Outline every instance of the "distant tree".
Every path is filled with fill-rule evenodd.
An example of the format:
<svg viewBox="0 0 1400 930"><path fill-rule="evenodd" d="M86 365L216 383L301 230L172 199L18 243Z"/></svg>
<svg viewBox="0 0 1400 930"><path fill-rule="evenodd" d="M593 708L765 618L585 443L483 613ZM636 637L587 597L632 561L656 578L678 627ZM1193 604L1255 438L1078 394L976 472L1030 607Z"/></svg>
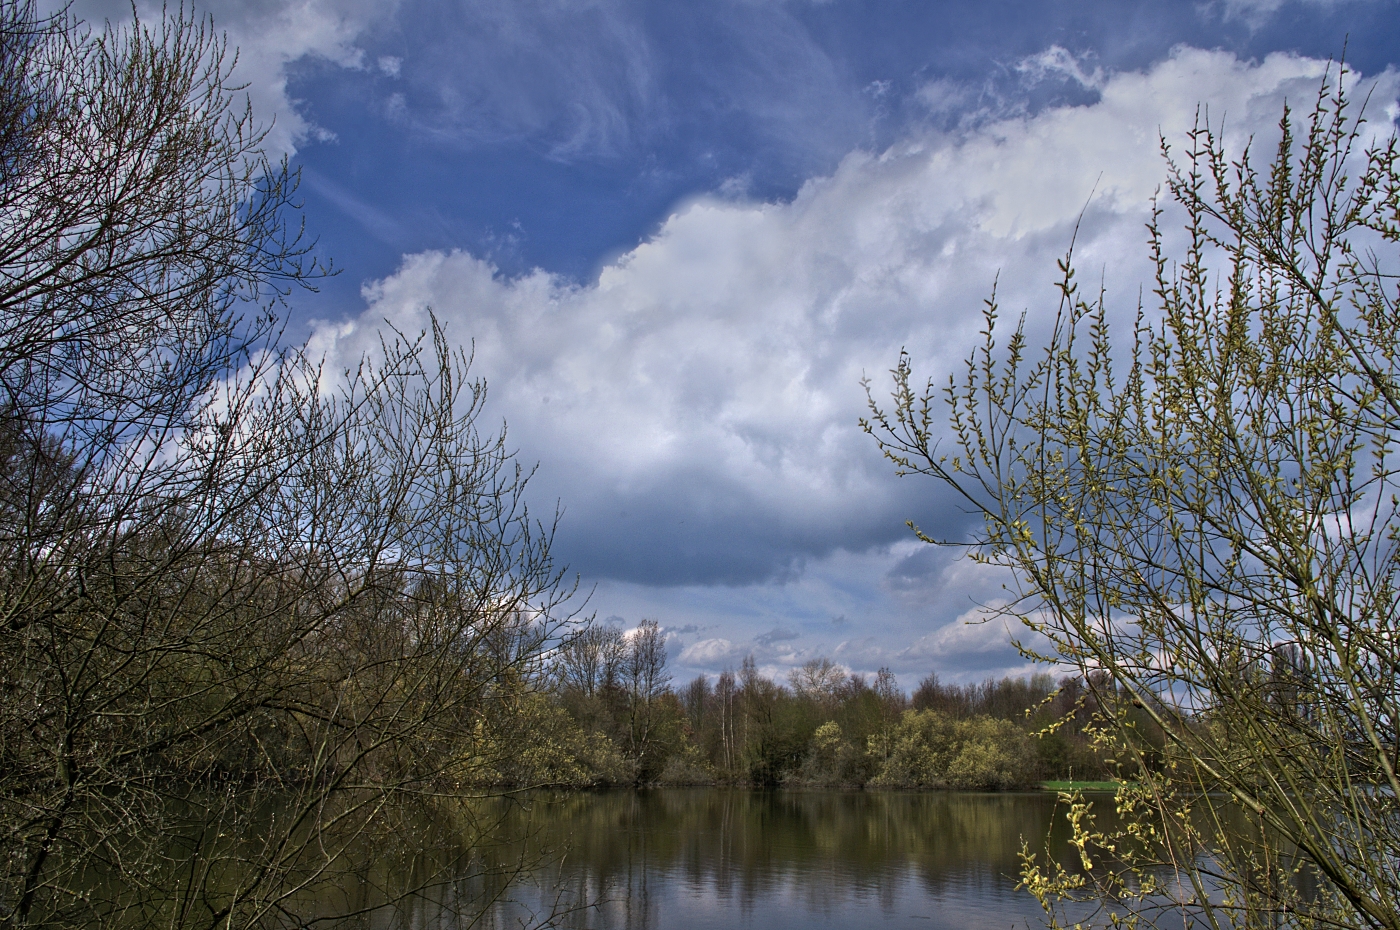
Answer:
<svg viewBox="0 0 1400 930"><path fill-rule="evenodd" d="M936 672L932 672L922 680L912 695L911 703L914 710L935 710L954 717L966 717L972 714L971 700L968 694L960 687L943 685Z"/></svg>
<svg viewBox="0 0 1400 930"><path fill-rule="evenodd" d="M694 733L699 734L713 714L715 697L707 676L701 673L681 690L679 697L686 714L688 724Z"/></svg>
<svg viewBox="0 0 1400 930"><path fill-rule="evenodd" d="M828 710L832 709L840 697L841 688L847 683L847 670L826 657L820 657L809 660L789 673L789 681L796 694L811 701Z"/></svg>
<svg viewBox="0 0 1400 930"><path fill-rule="evenodd" d="M622 684L626 691L628 716L626 733L629 752L640 763L643 779L658 772L665 759L658 758L658 742L660 737L674 735L663 732L664 724L672 722L672 708L662 703L662 698L669 695L670 674L666 670L667 658L664 633L656 620L642 620L627 642L622 665Z"/></svg>
<svg viewBox="0 0 1400 930"><path fill-rule="evenodd" d="M738 769L739 751L738 731L736 725L736 715L739 693L733 669L725 669L717 678L714 694L719 727L721 752L720 766L723 771L732 775Z"/></svg>
<svg viewBox="0 0 1400 930"><path fill-rule="evenodd" d="M1023 717L1028 708L1034 707L1049 697L1056 687L1053 676L1045 673L1034 674L1028 678L1006 676L1001 679L989 678L980 683L959 686L940 683L936 673L931 673L920 684L913 697L916 709L934 709L958 717L986 715L1003 719L1013 719Z"/></svg>
<svg viewBox="0 0 1400 930"><path fill-rule="evenodd" d="M981 716L958 720L934 710L907 711L893 730L889 746L883 753L882 763L870 783L877 787L910 788L947 788L981 790L1000 790L1025 786L1039 775L1031 763L1032 752L1026 732L1012 723Z"/></svg>
<svg viewBox="0 0 1400 930"><path fill-rule="evenodd" d="M1085 873L1029 862L1022 878L1058 922L1064 900L1098 900L1122 922L1221 927L1400 927L1400 785L1397 732L1400 715L1400 494L1395 455L1400 436L1400 153L1394 133L1371 144L1345 93L1348 74L1329 73L1311 110L1300 120L1286 107L1271 161L1259 167L1251 147L1232 155L1216 130L1199 120L1181 157L1164 142L1170 196L1185 217L1186 251L1171 257L1157 206L1149 227L1156 308L1141 311L1126 350L1110 342L1106 299L1078 290L1072 253L1061 265L1059 312L1045 351L1033 354L1019 326L1001 346L995 294L988 304L984 345L948 386L916 385L907 354L897 363L892 409L873 403L866 425L900 472L928 475L952 487L985 520L973 550L977 559L1013 570L1020 597L1006 610L1043 638L1045 656L1077 670L1102 714L1112 747L1134 764L1116 802L1125 828L1104 836L1073 806ZM939 448L938 409L951 412L951 447Z"/></svg>
<svg viewBox="0 0 1400 930"><path fill-rule="evenodd" d="M892 746L894 729L909 704L908 699L899 686L895 675L889 668L883 667L878 670L873 692L879 704L879 719L867 738L872 757L871 763L881 765L888 761L888 750Z"/></svg>
<svg viewBox="0 0 1400 930"><path fill-rule="evenodd" d="M888 667L883 667L878 670L875 684L873 689L878 699L889 709L895 711L902 710L906 699L898 684L897 677Z"/></svg>
<svg viewBox="0 0 1400 930"><path fill-rule="evenodd" d="M572 632L559 647L556 668L560 687L570 689L590 698L617 684L623 669L626 647L621 630L615 627L587 624Z"/></svg>

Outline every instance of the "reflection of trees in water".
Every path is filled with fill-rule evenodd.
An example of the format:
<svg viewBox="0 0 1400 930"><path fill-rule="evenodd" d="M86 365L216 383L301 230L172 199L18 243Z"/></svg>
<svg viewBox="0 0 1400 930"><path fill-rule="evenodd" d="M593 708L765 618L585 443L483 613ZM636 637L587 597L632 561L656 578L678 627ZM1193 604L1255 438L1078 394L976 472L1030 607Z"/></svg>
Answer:
<svg viewBox="0 0 1400 930"><path fill-rule="evenodd" d="M375 829L339 846L340 852L329 867L315 861L304 873L291 868L289 883L301 885L282 900L280 913L266 923L273 927L323 926L341 928L439 928L495 927L503 904L522 887L528 889L548 864L542 844L531 841L529 821L499 799L442 798L428 802L413 798L378 808ZM211 851L211 858L223 864L223 882L231 887L246 883L250 857L231 848ZM515 906L508 926L519 928L541 924L551 916L545 896L532 894L528 910ZM229 839L230 846L260 842L258 826L268 826L286 814L284 805L270 805L248 835ZM522 924L516 917L535 911L539 918ZM334 824L338 809L327 809L324 819ZM166 884L174 889L179 877L172 875ZM141 919L132 919L130 926L145 925ZM173 849L170 862L181 862ZM495 912L480 920L482 910Z"/></svg>
<svg viewBox="0 0 1400 930"><path fill-rule="evenodd" d="M297 913L359 914L337 927L500 930L553 924L560 927L636 930L665 927L676 905L747 915L778 908L812 916L814 922L868 908L892 917L916 902L992 911L1024 904L1028 915L1036 907L1030 896L1014 891L1022 838L1034 849L1055 849L1068 867L1076 868L1063 815L1055 820L1056 798L1047 794L768 792L672 789L649 792L536 794L401 808L385 818L393 826L349 851L335 888L324 882L307 900L289 902ZM1098 817L1110 827L1113 799L1104 794ZM388 905L410 888L425 889Z"/></svg>
<svg viewBox="0 0 1400 930"><path fill-rule="evenodd" d="M1050 829L1055 801L1049 795L976 795L952 793L766 792L706 789L552 795L547 793L400 809L387 818L394 826L348 851L336 884L324 883L293 904L298 913L355 914L337 927L489 929L540 926L552 917L557 927L639 930L662 927L677 901L745 915L778 906L814 916L840 914L855 906L892 914L912 900L935 898L966 903L1005 900L1015 879L1021 837L1039 847ZM400 898L408 887L423 891Z"/></svg>
<svg viewBox="0 0 1400 930"><path fill-rule="evenodd" d="M670 893L713 899L716 906L750 913L757 904L783 900L814 913L828 913L855 901L872 902L887 912L896 907L909 882L919 882L928 895L963 894L1017 874L1021 838L1039 848L1050 831L1055 800L1047 795L1003 795L728 791L711 789L537 797L514 809L502 827L530 838L501 846L524 860L528 849L552 850L561 858L532 888L516 887L517 902L497 908L496 919L508 918L528 897L537 911L558 901L589 908L564 926L660 927L659 903Z"/></svg>

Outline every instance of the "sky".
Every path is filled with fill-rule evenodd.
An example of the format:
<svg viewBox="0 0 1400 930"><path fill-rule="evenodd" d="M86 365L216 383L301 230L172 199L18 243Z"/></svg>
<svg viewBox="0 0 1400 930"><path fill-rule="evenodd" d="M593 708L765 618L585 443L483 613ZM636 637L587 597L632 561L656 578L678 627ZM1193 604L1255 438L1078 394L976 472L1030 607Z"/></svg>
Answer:
<svg viewBox="0 0 1400 930"><path fill-rule="evenodd" d="M951 495L924 478L898 478L857 423L866 410L863 376L882 392L902 347L910 350L920 374L944 381L975 345L992 282L1009 317L1024 312L1033 340L1055 309L1055 271L1077 224L1080 274L1102 282L1118 318L1133 312L1149 272L1143 226L1165 174L1158 138L1178 147L1200 111L1234 144L1272 138L1285 100L1306 106L1332 58L1344 55L1369 103L1370 131L1388 135L1400 111L1399 0L1102 0L946 2L935 0L455 0L205 0L194 7L227 33L270 151L301 171L306 229L341 272L315 293L294 296L289 331L340 366L373 349L384 324L417 333L434 313L452 339L475 348L474 372L489 382L488 423L504 423L522 461L539 464L529 498L540 514L561 513L554 552L580 579L584 613L628 629L650 617L664 626L675 680L737 666L747 654L773 676L823 655L865 674L889 666L908 689L929 673L960 682L1028 671L1003 621L977 622L1004 598L1005 577L914 539L905 521L956 540L976 529ZM77 0L73 12L95 22L130 16L127 0Z"/></svg>

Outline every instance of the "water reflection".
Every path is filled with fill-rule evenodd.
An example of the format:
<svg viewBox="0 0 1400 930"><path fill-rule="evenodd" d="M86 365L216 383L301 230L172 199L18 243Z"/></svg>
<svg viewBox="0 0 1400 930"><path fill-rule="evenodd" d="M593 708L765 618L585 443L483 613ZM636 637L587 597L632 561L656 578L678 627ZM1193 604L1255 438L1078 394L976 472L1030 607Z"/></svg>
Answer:
<svg viewBox="0 0 1400 930"><path fill-rule="evenodd" d="M653 928L810 928L859 926L981 928L1038 925L1041 915L1033 900L1015 888L1022 837L1037 848L1063 845L1063 836L1051 832L1056 798L1047 794L929 794L731 791L704 789L528 797L485 802L481 815L500 824L480 864L508 866L552 856L548 865L503 885L463 877L392 912L380 911L367 921L377 926L464 927L467 913L494 897L476 926L501 927L537 924L548 919L558 927L597 930L649 930Z"/></svg>

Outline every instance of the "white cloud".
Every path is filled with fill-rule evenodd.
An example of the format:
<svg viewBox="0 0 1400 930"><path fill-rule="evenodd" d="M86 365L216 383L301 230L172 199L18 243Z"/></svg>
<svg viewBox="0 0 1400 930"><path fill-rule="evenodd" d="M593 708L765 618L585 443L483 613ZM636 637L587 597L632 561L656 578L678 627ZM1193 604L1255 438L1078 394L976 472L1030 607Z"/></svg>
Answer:
<svg viewBox="0 0 1400 930"><path fill-rule="evenodd" d="M962 613L951 622L922 637L901 651L902 656L932 661L990 653L1004 654L1012 638L1024 632L1004 616L999 615L996 609L979 607Z"/></svg>
<svg viewBox="0 0 1400 930"><path fill-rule="evenodd" d="M686 647L677 658L683 666L717 669L739 666L747 652L725 638L711 638L698 641Z"/></svg>
<svg viewBox="0 0 1400 930"><path fill-rule="evenodd" d="M1017 64L1016 71L1035 82L1053 75L1067 78L1074 81L1084 88L1098 90L1103 88L1106 76L1102 68L1095 68L1091 71L1085 69L1089 56L1077 57L1063 47L1055 45L1040 53L1027 57Z"/></svg>
<svg viewBox="0 0 1400 930"><path fill-rule="evenodd" d="M318 135L315 127L297 109L287 90L287 65L311 56L344 68L364 69L364 54L355 42L372 25L393 14L399 0L204 0L198 10L213 16L216 27L226 31L231 45L238 49L238 62L234 77L236 82L246 82L255 115L261 120L275 119L266 143L270 157L291 154L306 137ZM157 7L150 5L141 9L145 16L158 15Z"/></svg>
<svg viewBox="0 0 1400 930"><path fill-rule="evenodd" d="M1101 273L1116 305L1130 311L1147 272L1143 223L1164 171L1157 150L1158 131L1179 142L1205 101L1214 120L1227 114L1232 139L1272 133L1285 96L1298 102L1313 96L1326 64L1281 54L1245 63L1226 53L1181 49L1143 73L1096 75L1098 102L985 125L960 135L913 138L882 153L852 152L831 176L810 180L790 203L755 203L705 197L679 207L654 236L604 268L596 282L580 285L540 272L509 279L470 254L434 252L407 256L397 273L366 288L367 309L353 323L322 327L317 342L342 361L372 349L382 319L408 332L426 326L431 305L454 339L476 342L476 371L491 383L492 411L504 415L526 460L540 460L543 490L563 500L573 553L595 577L649 581L743 584L784 576L794 589L831 594L825 615L858 612L858 598L843 604L838 583L823 581L841 547L858 551L899 538L903 518L946 519L927 484L895 482L855 422L865 409L858 381L864 371L877 379L907 345L927 372L941 379L964 357L979 327L981 301L999 270L1002 304L1009 316L1028 307L1033 331L1053 306L1054 267L1093 188L1077 247L1082 280ZM786 621L779 615L744 619L684 651L686 665L732 661L739 644ZM924 645L929 660L950 661L983 648L952 633ZM914 631L915 606L892 584L885 601L902 619L881 636ZM967 607L966 597L918 613L926 631L931 611L944 621ZM1397 77L1388 71L1372 103L1376 114L1396 96ZM808 654L819 644L793 640L792 657ZM716 619L667 614L663 623ZM898 650L884 638L875 645L889 655ZM940 600L924 586L925 606ZM881 573L907 554L887 557Z"/></svg>
<svg viewBox="0 0 1400 930"><path fill-rule="evenodd" d="M1280 93L1313 87L1323 64L1279 55L1252 66L1224 54L1182 50L1147 74L1118 75L1106 82L1101 103L989 126L957 144L915 140L880 155L852 153L832 177L812 180L789 205L701 199L677 210L655 236L605 268L596 284L579 287L543 272L504 280L484 261L462 252L408 255L398 273L366 289L369 305L353 335L336 340L342 353L370 349L381 318L409 330L424 326L431 305L456 337L477 342L477 363L515 429L542 441L538 450L567 449L571 467L589 470L624 496L683 472L700 471L791 510L842 508L841 498L871 490L867 441L852 429L862 407L858 377L888 367L902 343L939 367L962 355L980 322L976 311L999 267L1007 305L1045 304L1056 256L1097 178L1098 193L1084 237L1085 266L1143 268L1140 223L1163 170L1156 154L1157 130L1179 138L1203 98L1230 112L1235 126L1276 120ZM1124 301L1136 299L1133 285L1116 290Z"/></svg>
<svg viewBox="0 0 1400 930"><path fill-rule="evenodd" d="M230 52L237 50L237 65L229 85L244 85L256 119L270 130L264 144L271 159L295 153L299 144L308 138L328 138L299 112L287 91L288 65L310 56L345 68L364 69L364 52L355 44L369 27L392 15L400 0L202 0L194 6L194 15L212 17L216 31L227 35ZM130 22L132 6L129 0L76 0L69 8L72 14L98 27L106 21L118 25ZM137 0L137 12L146 23L157 23L170 6L151 0ZM59 0L42 0L43 8L53 11L63 6Z"/></svg>
<svg viewBox="0 0 1400 930"><path fill-rule="evenodd" d="M1264 25L1285 6L1285 0L1211 0L1201 5L1210 10L1219 10L1224 20L1238 19L1244 22L1252 29L1258 29ZM1296 0L1300 5L1330 8L1339 6L1353 0Z"/></svg>

